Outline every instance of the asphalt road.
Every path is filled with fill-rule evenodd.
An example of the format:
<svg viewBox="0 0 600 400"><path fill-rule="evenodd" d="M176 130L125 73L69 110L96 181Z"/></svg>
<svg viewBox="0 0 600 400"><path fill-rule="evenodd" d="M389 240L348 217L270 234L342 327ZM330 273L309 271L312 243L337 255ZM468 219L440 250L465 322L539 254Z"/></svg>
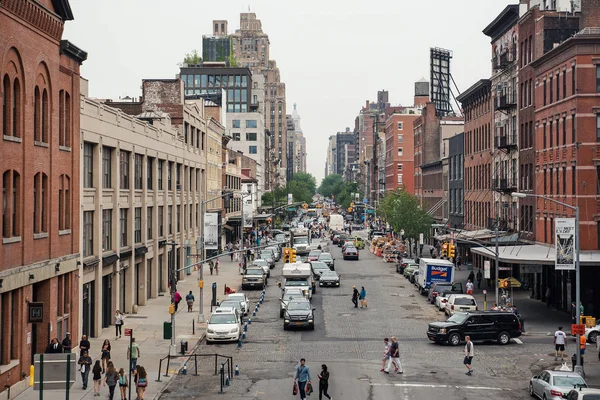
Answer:
<svg viewBox="0 0 600 400"><path fill-rule="evenodd" d="M279 318L279 290L276 285L282 269L281 262L272 270L265 301L249 327L242 349L234 344L202 345L197 353L231 356L240 369L240 375L233 378L221 395L219 377L214 375L214 361L206 359L198 364L199 376L194 376L194 367L188 367L188 375L179 375L162 395L161 399L281 399L292 398L292 387L295 368L300 358L305 357L315 384L321 364L327 364L331 375L329 393L336 399L355 399L359 400L426 399L522 399L529 398L527 391L529 377L547 363L549 347L547 338L524 338L504 346L483 343L475 345L474 374L469 377L463 364L463 346L455 347L437 345L429 342L425 334L428 322L444 319L443 314L435 310L405 278L395 273L394 264L387 264L363 249L360 261L342 261L340 248L330 246L342 284L340 288L319 288L313 298L313 304L316 309L316 327L314 331L283 331L283 320ZM398 337L404 375L380 373L383 351L383 337ZM366 287L369 309L352 308L351 293L353 285ZM249 291L249 296L255 303L260 296L260 292Z"/></svg>

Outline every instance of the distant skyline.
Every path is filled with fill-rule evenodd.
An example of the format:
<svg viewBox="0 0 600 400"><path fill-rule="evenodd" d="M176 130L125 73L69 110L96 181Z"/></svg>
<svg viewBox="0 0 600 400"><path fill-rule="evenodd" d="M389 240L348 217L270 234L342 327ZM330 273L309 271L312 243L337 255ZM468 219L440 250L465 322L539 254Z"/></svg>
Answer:
<svg viewBox="0 0 600 400"><path fill-rule="evenodd" d="M230 33L239 28L239 13L255 12L271 42L271 59L276 60L287 89L287 113L292 114L294 102L302 119L302 128L307 141L307 168L319 181L323 178L328 136L354 126L354 120L366 100L375 101L377 90L388 90L391 105L412 105L414 82L424 77L429 80L429 47L438 47L453 50L451 72L460 90L464 91L478 80L491 76L491 42L481 31L508 5L519 1L493 0L425 0L414 2L383 0L367 7L364 2L355 0L306 1L293 3L270 0L258 0L251 3L234 0L212 3L184 0L166 4L155 0L105 0L101 2L70 0L75 20L66 23L64 37L89 53L88 59L82 66L82 76L89 80L90 97L116 99L120 96L140 96L142 78L175 78L184 55L194 49L202 50L202 34L212 34L212 20L228 19Z"/></svg>

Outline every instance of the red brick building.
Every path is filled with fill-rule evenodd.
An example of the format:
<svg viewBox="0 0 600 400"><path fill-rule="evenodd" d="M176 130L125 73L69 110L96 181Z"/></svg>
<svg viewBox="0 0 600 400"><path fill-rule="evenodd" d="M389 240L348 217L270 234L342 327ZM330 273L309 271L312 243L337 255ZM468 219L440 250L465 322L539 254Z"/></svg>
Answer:
<svg viewBox="0 0 600 400"><path fill-rule="evenodd" d="M386 191L394 191L399 188L403 188L410 193L414 195L415 191L414 184L414 139L413 126L414 120L420 116L415 113L410 114L408 108L399 112L395 112L388 117L385 124L385 187Z"/></svg>
<svg viewBox="0 0 600 400"><path fill-rule="evenodd" d="M80 147L79 130L80 65L88 55L61 37L65 21L74 19L67 0L5 0L0 3L0 97L2 101L0 112L0 125L3 137L0 141L0 170L3 190L2 239L0 246L0 363L0 392L13 385L13 395L28 386L26 378L34 354L44 351L51 338L63 338L66 331L71 331L76 340L78 335L79 295L78 266L79 240ZM43 304L43 312L36 324L28 322L28 309L36 303Z"/></svg>

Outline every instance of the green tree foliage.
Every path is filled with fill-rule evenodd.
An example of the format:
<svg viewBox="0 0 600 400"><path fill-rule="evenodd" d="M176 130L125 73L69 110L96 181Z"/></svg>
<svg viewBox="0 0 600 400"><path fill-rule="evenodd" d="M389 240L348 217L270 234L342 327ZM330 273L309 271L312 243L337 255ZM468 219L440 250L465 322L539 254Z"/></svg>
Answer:
<svg viewBox="0 0 600 400"><path fill-rule="evenodd" d="M332 195L336 197L343 191L345 184L341 175L336 174L332 174L325 177L322 181L318 191L320 194L326 197L331 197Z"/></svg>
<svg viewBox="0 0 600 400"><path fill-rule="evenodd" d="M304 202L308 203L312 202L312 198L316 192L316 179L310 173L296 173L293 178L289 181L285 187L278 187L270 192L264 193L261 198L264 206L279 206L287 202L287 194L292 193L294 202Z"/></svg>
<svg viewBox="0 0 600 400"><path fill-rule="evenodd" d="M201 63L202 62L202 58L199 54L198 50L194 49L189 53L186 54L184 58L183 63L190 65L197 65Z"/></svg>
<svg viewBox="0 0 600 400"><path fill-rule="evenodd" d="M339 204L344 208L348 208L351 203L355 201L355 199L352 195L359 192L359 201L362 201L363 195L362 191L359 188L359 184L355 182L350 182L344 184L342 191L335 197L335 202Z"/></svg>
<svg viewBox="0 0 600 400"><path fill-rule="evenodd" d="M410 243L410 250L412 254L413 243L417 242L422 232L426 237L433 222L433 218L425 211L420 207L416 197L404 190L399 189L394 192L388 193L385 198L381 201L377 211L378 214L384 216L386 220L396 232L400 232L404 229L404 237L408 239Z"/></svg>

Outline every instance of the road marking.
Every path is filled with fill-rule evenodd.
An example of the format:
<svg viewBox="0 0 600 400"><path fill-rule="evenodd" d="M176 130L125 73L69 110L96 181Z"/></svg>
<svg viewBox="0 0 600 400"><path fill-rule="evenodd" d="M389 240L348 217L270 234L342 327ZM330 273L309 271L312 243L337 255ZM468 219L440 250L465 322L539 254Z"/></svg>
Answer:
<svg viewBox="0 0 600 400"><path fill-rule="evenodd" d="M451 388L460 389L483 390L507 391L511 391L513 389L505 388L500 388L480 386L460 386L452 385L430 384L408 383L371 383L371 386L391 386L409 388L409 387L420 388Z"/></svg>
<svg viewBox="0 0 600 400"><path fill-rule="evenodd" d="M517 344L522 345L523 343L520 339L516 338L513 339Z"/></svg>

